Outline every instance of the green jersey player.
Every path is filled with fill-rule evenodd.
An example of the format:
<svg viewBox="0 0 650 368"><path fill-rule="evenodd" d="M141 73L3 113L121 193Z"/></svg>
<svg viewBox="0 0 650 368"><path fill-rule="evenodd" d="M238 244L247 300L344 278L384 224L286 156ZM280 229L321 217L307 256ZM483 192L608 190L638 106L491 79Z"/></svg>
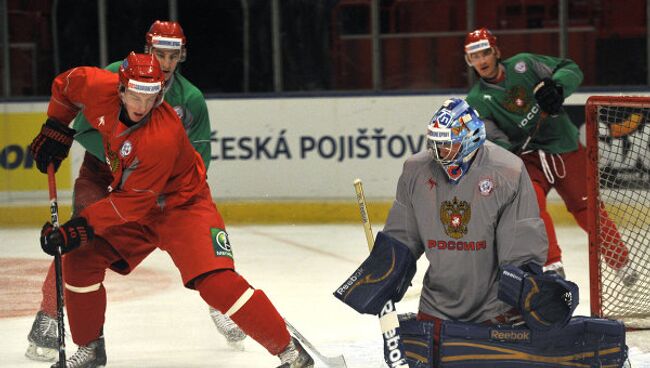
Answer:
<svg viewBox="0 0 650 368"><path fill-rule="evenodd" d="M569 211L583 229L587 230L587 188L585 170L587 159L586 149L578 143L578 130L562 107L565 98L572 94L582 82L583 75L578 65L569 59L526 53L521 53L502 61L496 38L488 29L482 28L468 33L465 43L465 59L480 78L468 93L467 102L476 109L485 121L488 139L520 155L531 178L549 240L546 268L564 274L561 254L551 217L546 209L546 197L551 188L555 189L563 199ZM634 284L639 277L629 264L628 250L614 223L609 218L604 208L601 208L601 218L605 219L601 229L606 248L605 259L608 265L617 271L619 276L625 285Z"/></svg>

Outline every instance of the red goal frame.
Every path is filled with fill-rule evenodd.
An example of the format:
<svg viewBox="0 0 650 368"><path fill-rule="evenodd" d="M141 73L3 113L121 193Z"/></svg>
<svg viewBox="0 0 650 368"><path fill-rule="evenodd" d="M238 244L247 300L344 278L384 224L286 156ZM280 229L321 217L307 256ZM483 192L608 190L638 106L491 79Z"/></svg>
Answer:
<svg viewBox="0 0 650 368"><path fill-rule="evenodd" d="M589 268L590 298L591 315L595 317L609 317L603 314L601 260L600 223L599 219L600 193L599 158L599 149L598 145L599 133L598 111L599 107L608 106L642 108L650 108L650 97L632 96L590 96L585 105L587 153L588 157L586 171L588 187L587 191L588 199L588 214Z"/></svg>

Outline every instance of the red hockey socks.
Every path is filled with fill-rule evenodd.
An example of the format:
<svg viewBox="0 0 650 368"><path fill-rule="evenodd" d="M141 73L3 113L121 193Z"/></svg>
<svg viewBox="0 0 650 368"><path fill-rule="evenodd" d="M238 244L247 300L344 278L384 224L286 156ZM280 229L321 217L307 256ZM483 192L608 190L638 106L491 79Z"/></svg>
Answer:
<svg viewBox="0 0 650 368"><path fill-rule="evenodd" d="M231 270L222 270L207 275L197 280L194 285L204 300L210 305L229 317L249 336L266 348L271 354L276 355L283 351L289 343L290 337L283 319L265 294L260 290L253 289L242 276Z"/></svg>
<svg viewBox="0 0 650 368"><path fill-rule="evenodd" d="M548 251L547 260L545 264L546 265L561 261L561 250L558 243L552 219L547 210L546 203L546 195L542 187L533 182L533 186L535 191L540 212L540 216L542 219L547 233L548 243Z"/></svg>
<svg viewBox="0 0 650 368"><path fill-rule="evenodd" d="M67 287L65 291L66 308L68 312L68 319L73 340L78 345L87 345L91 342L98 339L100 336L105 319L106 303L106 292L102 284L98 290L85 293L72 292Z"/></svg>

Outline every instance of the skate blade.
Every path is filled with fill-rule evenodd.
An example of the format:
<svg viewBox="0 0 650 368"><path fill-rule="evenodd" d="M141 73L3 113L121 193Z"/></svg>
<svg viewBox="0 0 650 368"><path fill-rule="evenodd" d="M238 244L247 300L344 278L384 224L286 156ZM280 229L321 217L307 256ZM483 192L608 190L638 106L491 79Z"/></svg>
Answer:
<svg viewBox="0 0 650 368"><path fill-rule="evenodd" d="M25 351L25 356L31 360L49 362L54 362L58 357L58 349L53 349L40 347L31 342L30 342L26 352Z"/></svg>

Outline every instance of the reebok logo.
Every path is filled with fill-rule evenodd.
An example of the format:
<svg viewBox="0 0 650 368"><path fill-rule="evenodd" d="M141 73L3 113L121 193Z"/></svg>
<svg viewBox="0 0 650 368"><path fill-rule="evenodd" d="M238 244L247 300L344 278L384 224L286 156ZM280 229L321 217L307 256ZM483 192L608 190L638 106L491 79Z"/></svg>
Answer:
<svg viewBox="0 0 650 368"><path fill-rule="evenodd" d="M493 340L515 342L530 342L531 337L530 336L530 330L511 330L503 331L492 329L490 332L490 339Z"/></svg>

